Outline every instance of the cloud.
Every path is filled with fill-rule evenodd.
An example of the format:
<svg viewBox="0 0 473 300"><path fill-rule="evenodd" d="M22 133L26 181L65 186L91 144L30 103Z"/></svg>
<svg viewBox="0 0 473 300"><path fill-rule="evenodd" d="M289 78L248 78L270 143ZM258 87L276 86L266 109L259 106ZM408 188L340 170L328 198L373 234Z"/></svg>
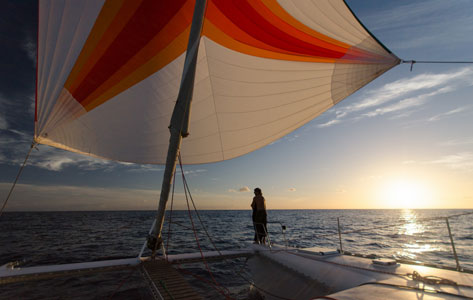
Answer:
<svg viewBox="0 0 473 300"><path fill-rule="evenodd" d="M52 171L60 171L67 167L72 166L85 170L90 170L107 169L111 170L114 166L120 164L115 162L82 155L42 145L38 147L39 151L34 151L31 156L29 164L34 166Z"/></svg>
<svg viewBox="0 0 473 300"><path fill-rule="evenodd" d="M252 191L248 188L250 187L244 186L238 189L240 190L237 191L242 192L248 192Z"/></svg>
<svg viewBox="0 0 473 300"><path fill-rule="evenodd" d="M160 166L152 165L144 165L120 162L91 157L43 145L38 145L33 149L28 161L27 165L33 166L51 171L61 171L68 167L75 167L84 170L96 170L111 171L117 168L126 168L124 169L131 172L144 171L161 171L164 169ZM16 130L8 130L2 132L2 137L0 140L0 163L12 165L20 165L24 159L31 146L32 136ZM186 171L185 174L194 174L206 171L202 169Z"/></svg>
<svg viewBox="0 0 473 300"><path fill-rule="evenodd" d="M412 78L401 79L384 85L378 89L369 90L360 96L361 100L352 104L341 107L331 111L335 114L335 118L325 123L316 125L321 128L332 126L348 120L354 121L358 121L364 118L396 113L398 117L405 117L412 113L412 109L426 104L430 98L434 96L451 92L463 86L470 86L473 73L472 67L456 69L455 71L438 74L433 74L427 73L418 75ZM349 119L350 115L357 113L356 117Z"/></svg>
<svg viewBox="0 0 473 300"><path fill-rule="evenodd" d="M406 109L420 106L426 103L429 97L439 94L435 92L434 93L424 94L414 97L405 99L398 102L394 104L373 110L362 115L368 117L373 117L386 114L395 112Z"/></svg>
<svg viewBox="0 0 473 300"><path fill-rule="evenodd" d="M4 130L8 129L8 125L5 114L3 113L7 110L6 107L6 101L2 95L0 93L0 130Z"/></svg>
<svg viewBox="0 0 473 300"><path fill-rule="evenodd" d="M473 172L473 152L462 152L457 154L447 155L442 157L436 160L427 162L431 164L441 165L451 169L469 172Z"/></svg>
<svg viewBox="0 0 473 300"><path fill-rule="evenodd" d="M241 187L237 189L233 189L233 188L228 189L228 192L233 193L248 192L250 192L251 191L249 187L245 186Z"/></svg>
<svg viewBox="0 0 473 300"><path fill-rule="evenodd" d="M139 173L146 172L156 172L163 171L164 169L162 166L158 165L139 165L131 163L121 162L114 162L121 165L125 167L129 167L128 172L141 172Z"/></svg>
<svg viewBox="0 0 473 300"><path fill-rule="evenodd" d="M6 130L8 128L8 124L4 116L0 114L0 130Z"/></svg>
<svg viewBox="0 0 473 300"><path fill-rule="evenodd" d="M369 28L372 30L379 30L403 27L405 23L413 21L420 25L427 22L432 24L432 22L425 21L439 15L438 11L444 11L450 7L449 3L442 0L436 0L432 1L428 1L428 6L426 2L413 2L403 5L395 6L383 11L379 11L374 15L364 18L365 22L370 24ZM425 18L421 18L418 16L425 16ZM379 17L381 14L382 18Z"/></svg>
<svg viewBox="0 0 473 300"><path fill-rule="evenodd" d="M471 137L465 137L467 138L455 139L449 140L441 143L440 145L445 146L458 146L473 145L473 138Z"/></svg>
<svg viewBox="0 0 473 300"><path fill-rule="evenodd" d="M449 111L441 114L436 115L428 119L428 121L432 122L433 121L437 121L446 118L450 116L464 111L468 109L470 107L466 107L460 107Z"/></svg>
<svg viewBox="0 0 473 300"><path fill-rule="evenodd" d="M163 170L163 167L159 165L145 165L107 160L88 156L67 151L44 145L37 145L35 150L33 150L26 165L33 166L51 171L61 171L68 167L75 167L86 171L94 170L111 171L118 168L130 172L158 172ZM19 165L24 162L25 157L29 150L33 139L32 135L24 132L12 129L0 131L1 136L0 141L0 163L11 165ZM196 175L207 171L204 169L197 169L195 170L185 170L185 175Z"/></svg>
<svg viewBox="0 0 473 300"><path fill-rule="evenodd" d="M427 1L411 1L410 3L402 5L388 5L386 9L381 11L376 9L376 13L365 16L360 16L366 26L388 45L392 44L396 48L391 50L410 49L417 47L428 47L435 44L436 49L446 49L468 42L469 38L468 34L473 30L473 21L471 5L468 0L453 1L433 0ZM438 45L440 40L445 41L442 45ZM382 35L377 35L377 31L382 32ZM411 29L416 27L416 31Z"/></svg>
<svg viewBox="0 0 473 300"><path fill-rule="evenodd" d="M386 84L380 88L366 92L366 99L345 108L347 112L359 111L360 110L377 106L412 93L428 89L436 88L446 84L459 78L473 74L472 68L463 68L455 72L440 74L431 74L427 73L418 75L412 78L405 78Z"/></svg>
<svg viewBox="0 0 473 300"><path fill-rule="evenodd" d="M30 36L26 36L25 40L23 44L23 49L26 53L28 57L32 61L34 66L36 66L37 55L36 52L36 43Z"/></svg>
<svg viewBox="0 0 473 300"><path fill-rule="evenodd" d="M331 126L337 124L341 122L341 120L336 119L332 119L334 120L331 120L327 122L322 124L318 124L317 127L322 128Z"/></svg>
<svg viewBox="0 0 473 300"><path fill-rule="evenodd" d="M296 188L289 188L288 191L293 192L297 191L296 190Z"/></svg>
<svg viewBox="0 0 473 300"><path fill-rule="evenodd" d="M198 169L196 170L184 170L184 174L187 175L197 175L201 173L203 173L207 171L206 169ZM180 173L180 170L179 171Z"/></svg>
<svg viewBox="0 0 473 300"><path fill-rule="evenodd" d="M32 163L36 166L42 168L53 171L60 171L69 166L73 165L81 169L85 170L89 170L108 169L113 163L109 161L99 159L85 156L65 154L63 154L55 154L46 156L44 155L40 157L35 159Z"/></svg>

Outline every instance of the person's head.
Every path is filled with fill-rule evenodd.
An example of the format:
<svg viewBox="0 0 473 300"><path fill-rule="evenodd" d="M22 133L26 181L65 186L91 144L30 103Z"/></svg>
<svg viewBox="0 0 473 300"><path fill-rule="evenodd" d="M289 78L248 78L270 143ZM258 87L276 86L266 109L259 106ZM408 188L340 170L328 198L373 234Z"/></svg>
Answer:
<svg viewBox="0 0 473 300"><path fill-rule="evenodd" d="M254 190L254 194L257 195L262 195L262 192L260 188L255 188Z"/></svg>

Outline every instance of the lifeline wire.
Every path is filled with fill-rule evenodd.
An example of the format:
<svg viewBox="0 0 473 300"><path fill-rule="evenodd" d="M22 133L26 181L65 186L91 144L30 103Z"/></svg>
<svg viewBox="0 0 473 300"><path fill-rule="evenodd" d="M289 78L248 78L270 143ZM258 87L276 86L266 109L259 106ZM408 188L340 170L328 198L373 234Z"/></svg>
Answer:
<svg viewBox="0 0 473 300"><path fill-rule="evenodd" d="M5 200L1 209L0 210L0 217L1 217L9 199L23 170L29 157L31 153L33 148L36 146L36 142L33 141L29 150L21 167L20 168L15 180Z"/></svg>
<svg viewBox="0 0 473 300"><path fill-rule="evenodd" d="M405 222L401 222L403 223L385 225L374 227L358 229L359 230L355 230L340 232L343 234L349 234L375 230L380 229L395 227L403 226L409 223ZM466 212L464 213L456 214L452 215L435 217L428 218L424 218L416 219L416 222L427 222L439 220L445 220L445 218L454 218L463 216L472 215L473 213L473 212ZM330 233L326 234L316 235L317 238L331 236L335 235L337 233Z"/></svg>

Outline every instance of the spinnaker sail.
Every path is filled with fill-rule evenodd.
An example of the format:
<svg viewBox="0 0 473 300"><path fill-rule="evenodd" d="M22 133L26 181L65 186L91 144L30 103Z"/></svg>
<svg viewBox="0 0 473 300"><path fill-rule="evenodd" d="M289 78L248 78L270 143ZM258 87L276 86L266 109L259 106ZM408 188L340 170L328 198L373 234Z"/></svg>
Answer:
<svg viewBox="0 0 473 300"><path fill-rule="evenodd" d="M342 0L307 1L303 0L208 0L199 48L190 124L190 136L182 141L181 152L185 164L214 162L238 157L267 145L305 124L400 62L398 58L376 40L359 22ZM39 2L38 69L35 127L35 142L93 156L125 162L160 164L165 162L169 138L168 126L179 90L195 0L106 0L56 0Z"/></svg>

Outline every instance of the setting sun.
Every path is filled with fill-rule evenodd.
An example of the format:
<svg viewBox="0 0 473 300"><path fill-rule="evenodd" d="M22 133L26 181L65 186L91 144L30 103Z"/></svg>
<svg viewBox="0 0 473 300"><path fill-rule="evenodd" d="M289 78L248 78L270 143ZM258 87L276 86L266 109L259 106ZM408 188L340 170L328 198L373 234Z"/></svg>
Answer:
<svg viewBox="0 0 473 300"><path fill-rule="evenodd" d="M430 206L431 202L430 198L431 194L428 188L424 184L411 179L400 179L387 182L382 188L380 193L382 198L382 201L385 202L387 207L392 208L425 208Z"/></svg>

